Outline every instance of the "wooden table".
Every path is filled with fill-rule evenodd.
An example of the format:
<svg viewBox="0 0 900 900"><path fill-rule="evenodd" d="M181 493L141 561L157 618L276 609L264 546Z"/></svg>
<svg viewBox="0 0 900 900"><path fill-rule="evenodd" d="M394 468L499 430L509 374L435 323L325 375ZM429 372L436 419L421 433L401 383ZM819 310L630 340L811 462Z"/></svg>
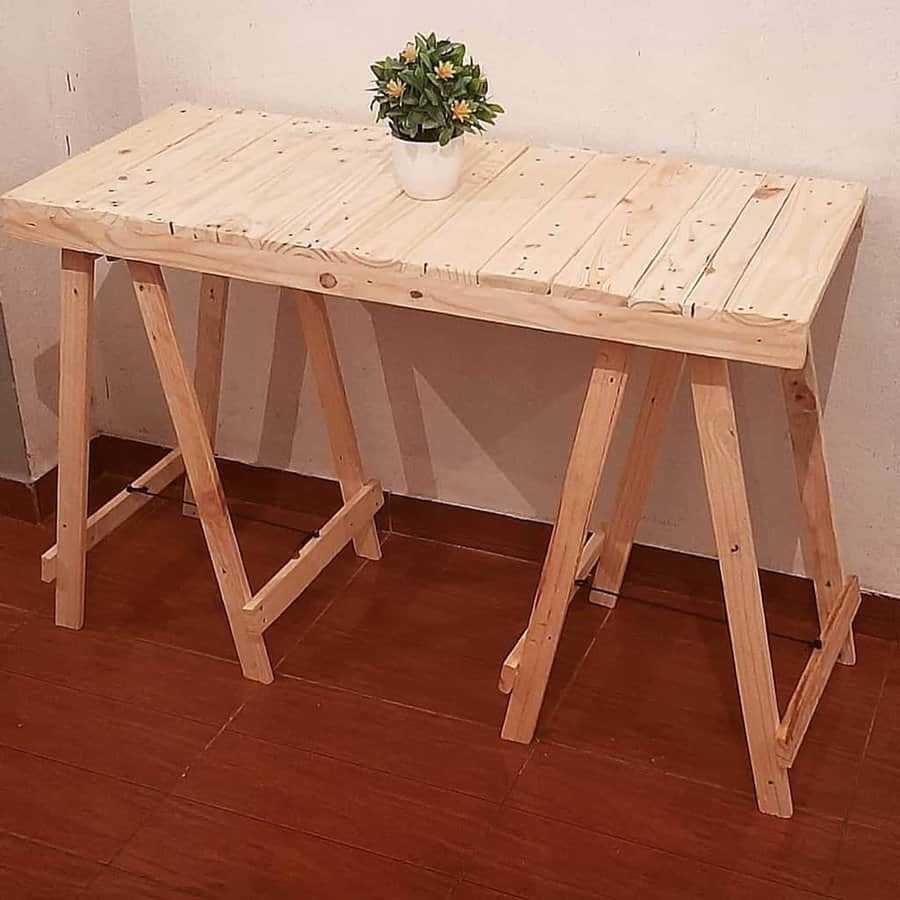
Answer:
<svg viewBox="0 0 900 900"><path fill-rule="evenodd" d="M390 169L388 136L381 130L258 112L188 105L172 107L3 196L2 219L8 234L62 248L58 543L43 556L43 578L56 581L56 622L77 629L83 624L86 552L186 469L245 677L267 683L273 678L263 633L349 541L363 558L381 556L373 517L383 502L380 484L365 478L323 296L347 297L595 338L596 350L549 547L528 627L503 664L499 687L511 695L501 736L527 743L533 736L567 608L577 584L592 578L591 600L612 607L617 596L680 374L687 363L726 603L742 709L759 808L780 817L792 815L788 773L835 662L854 662L852 621L860 601L857 579L844 575L838 553L822 441L819 402L809 343L810 325L840 261L853 266L867 192L858 184L705 164L468 139L465 178L456 194L442 202L415 202L400 192ZM218 476L213 452L228 289L231 276L278 286L295 301L314 371L345 504L257 594L251 593ZM727 360L780 367L805 524L804 554L816 591L821 636L783 718L777 706ZM95 256L126 258L180 446L98 511L87 518L90 336ZM657 350L610 521L601 532L588 534L589 519L628 378L632 345ZM202 272L196 366L193 381L176 341L161 265Z"/></svg>

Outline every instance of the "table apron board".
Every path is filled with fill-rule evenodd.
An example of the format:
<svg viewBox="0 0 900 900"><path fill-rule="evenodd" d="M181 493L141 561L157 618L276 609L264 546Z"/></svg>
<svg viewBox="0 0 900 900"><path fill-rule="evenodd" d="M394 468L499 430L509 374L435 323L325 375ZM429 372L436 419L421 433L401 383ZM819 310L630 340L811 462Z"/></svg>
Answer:
<svg viewBox="0 0 900 900"><path fill-rule="evenodd" d="M265 284L314 291L330 296L342 297L545 331L791 369L801 368L805 359L809 328L807 324L745 315L710 318L691 317L677 312L626 306L620 298L609 297L609 303L547 294L540 294L448 280L419 271L353 261L348 253L343 259L330 258L326 252L296 248L282 253L229 243L191 241L168 233L142 233L148 223L116 221L90 228L61 209L56 217L42 219L40 230L29 225L28 207L6 200L2 209L3 228L9 236L37 243Z"/></svg>

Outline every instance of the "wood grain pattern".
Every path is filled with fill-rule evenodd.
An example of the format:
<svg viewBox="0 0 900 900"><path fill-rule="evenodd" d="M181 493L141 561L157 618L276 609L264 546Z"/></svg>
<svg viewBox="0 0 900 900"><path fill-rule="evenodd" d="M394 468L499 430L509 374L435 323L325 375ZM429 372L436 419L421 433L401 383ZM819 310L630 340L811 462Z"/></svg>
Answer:
<svg viewBox="0 0 900 900"><path fill-rule="evenodd" d="M591 373L581 415L564 477L559 508L530 619L518 674L511 695L502 731L504 739L528 743L533 737L579 563L589 519L604 466L627 378L628 348L616 344L600 343Z"/></svg>
<svg viewBox="0 0 900 900"><path fill-rule="evenodd" d="M831 613L839 600L845 582L833 513L822 431L822 413L811 345L802 370L782 373L782 383L795 471L804 519L801 541L806 569L814 583L820 628L824 629ZM856 653L851 629L840 654L840 662L851 666L856 660Z"/></svg>
<svg viewBox="0 0 900 900"><path fill-rule="evenodd" d="M355 497L364 486L363 468L360 453L324 299L320 294L285 290L285 295L295 303L306 343L326 424L335 469L345 504ZM381 559L381 550L374 519L370 518L368 524L351 531L355 550L358 556L370 559Z"/></svg>
<svg viewBox="0 0 900 900"><path fill-rule="evenodd" d="M225 328L230 279L204 273L201 278L198 306L194 382L203 418L213 451L215 450L225 337ZM190 484L186 479L184 489L184 500L183 513L193 517L197 515Z"/></svg>
<svg viewBox="0 0 900 900"><path fill-rule="evenodd" d="M262 636L249 632L242 609L250 599L250 587L216 468L209 436L204 426L199 401L177 343L167 291L161 271L155 265L130 261L129 266L139 307L176 431L185 466L195 497L199 515L244 676L252 680L270 684L273 677L268 655Z"/></svg>
<svg viewBox="0 0 900 900"><path fill-rule="evenodd" d="M862 186L681 161L657 160L469 138L462 184L452 197L431 204L403 195L391 172L389 136L379 127L349 125L248 110L178 105L0 197L0 217L8 234L30 241L234 277L528 327L793 368L801 364L811 319L866 199Z"/></svg>
<svg viewBox="0 0 900 900"><path fill-rule="evenodd" d="M696 421L717 551L723 583L729 628L745 728L759 807L762 812L786 818L793 812L789 781L775 754L775 738L779 717L754 544L734 412L732 391L726 361L691 356L689 366Z"/></svg>
<svg viewBox="0 0 900 900"><path fill-rule="evenodd" d="M58 625L79 630L83 625L87 538L87 502L91 396L91 326L94 301L94 256L63 249L61 257L61 312L59 378L59 441L56 588L55 618Z"/></svg>

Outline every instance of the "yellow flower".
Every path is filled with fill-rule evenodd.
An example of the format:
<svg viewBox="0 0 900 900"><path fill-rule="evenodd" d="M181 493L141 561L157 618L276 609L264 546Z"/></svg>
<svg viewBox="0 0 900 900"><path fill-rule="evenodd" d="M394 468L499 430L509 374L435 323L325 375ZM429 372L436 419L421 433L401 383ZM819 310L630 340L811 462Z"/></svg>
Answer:
<svg viewBox="0 0 900 900"><path fill-rule="evenodd" d="M438 78L443 80L447 80L453 77L455 70L453 63L448 61L441 61L435 68L435 73Z"/></svg>
<svg viewBox="0 0 900 900"><path fill-rule="evenodd" d="M402 60L408 64L416 61L418 52L414 44L410 42L406 44L400 55Z"/></svg>
<svg viewBox="0 0 900 900"><path fill-rule="evenodd" d="M385 89L387 94L394 99L399 99L402 95L405 89L405 84L396 79L392 79L387 84Z"/></svg>
<svg viewBox="0 0 900 900"><path fill-rule="evenodd" d="M464 99L462 100L454 100L451 106L452 117L460 122L470 117L472 111L469 102Z"/></svg>

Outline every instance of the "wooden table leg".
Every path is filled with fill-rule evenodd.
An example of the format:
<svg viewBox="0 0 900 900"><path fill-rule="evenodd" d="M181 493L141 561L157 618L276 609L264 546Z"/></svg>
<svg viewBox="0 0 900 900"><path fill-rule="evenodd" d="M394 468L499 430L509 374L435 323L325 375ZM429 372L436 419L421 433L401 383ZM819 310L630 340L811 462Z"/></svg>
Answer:
<svg viewBox="0 0 900 900"><path fill-rule="evenodd" d="M782 817L792 816L792 802L787 771L779 764L776 754L776 731L779 725L779 716L750 518L727 363L723 360L692 356L689 365L694 407L714 533L720 565L740 699L759 808L762 812Z"/></svg>
<svg viewBox="0 0 900 900"><path fill-rule="evenodd" d="M59 372L59 443L55 620L57 625L77 629L83 627L87 541L86 534L90 428L91 324L94 299L94 255L63 249L61 256L61 314Z"/></svg>
<svg viewBox="0 0 900 900"><path fill-rule="evenodd" d="M273 677L268 655L262 635L250 632L242 609L251 596L248 580L222 490L200 404L177 342L168 295L162 273L157 265L133 261L128 263L138 302L174 425L188 477L194 493L201 522L243 673L249 679L269 684Z"/></svg>
<svg viewBox="0 0 900 900"><path fill-rule="evenodd" d="M517 676L510 698L502 731L503 739L529 743L533 737L555 655L599 482L603 470L626 382L629 350L625 345L601 342L595 360L566 472L557 516L535 599Z"/></svg>
<svg viewBox="0 0 900 900"><path fill-rule="evenodd" d="M222 276L203 274L201 280L198 313L194 382L201 411L213 449L215 451L225 334L225 328L230 279ZM198 515L189 481L185 480L183 514L194 517Z"/></svg>
<svg viewBox="0 0 900 900"><path fill-rule="evenodd" d="M649 489L656 462L684 365L685 354L665 351L654 351L652 365L634 432L630 445L593 579L589 598L590 602L610 608L615 607Z"/></svg>
<svg viewBox="0 0 900 900"><path fill-rule="evenodd" d="M831 494L823 445L821 408L811 345L804 368L798 371L783 371L782 381L796 475L805 523L801 543L807 570L814 583L820 629L820 633L824 631L829 615L841 598L845 583L832 510ZM851 629L837 661L852 666L857 659Z"/></svg>
<svg viewBox="0 0 900 900"><path fill-rule="evenodd" d="M361 458L329 321L324 297L319 293L283 288L285 295L293 298L297 308L321 403L328 433L336 474L340 483L343 500L346 504L365 483ZM372 522L352 540L357 556L375 560L382 558L376 526Z"/></svg>

